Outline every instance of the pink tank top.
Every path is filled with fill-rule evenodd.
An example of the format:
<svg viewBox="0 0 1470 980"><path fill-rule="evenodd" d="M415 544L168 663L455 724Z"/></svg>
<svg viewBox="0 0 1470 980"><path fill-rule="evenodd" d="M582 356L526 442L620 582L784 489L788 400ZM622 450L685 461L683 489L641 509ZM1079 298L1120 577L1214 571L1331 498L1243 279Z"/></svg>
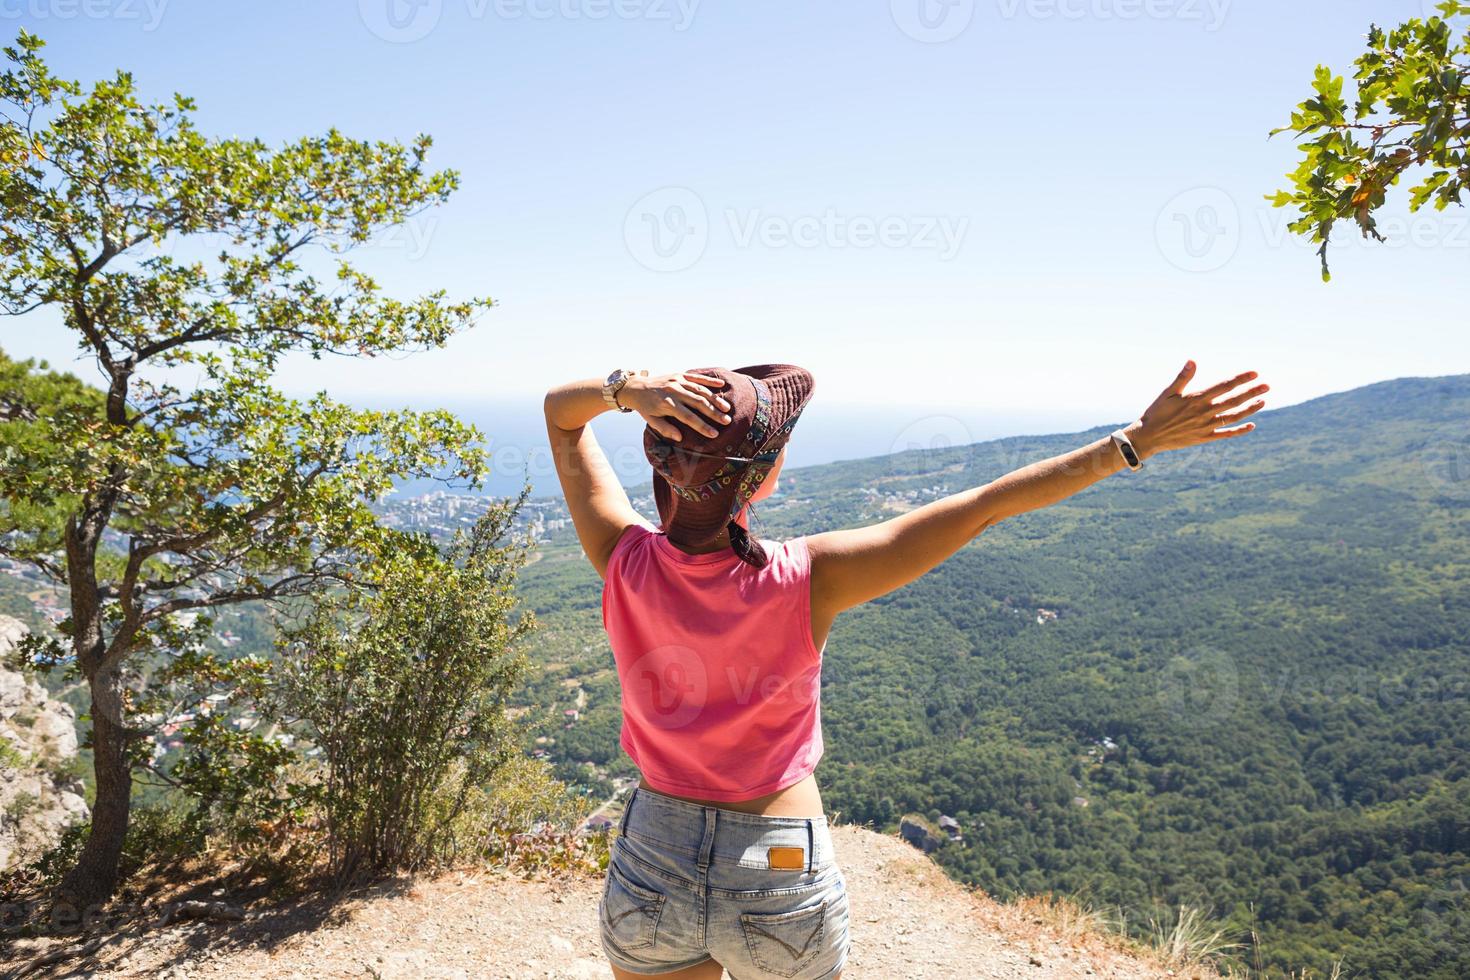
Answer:
<svg viewBox="0 0 1470 980"><path fill-rule="evenodd" d="M762 796L793 784L812 772L823 752L820 718L820 670L822 654L811 641L810 560L804 536L781 543L761 539L771 560L763 570L744 563L729 549L697 556L684 553L650 525L636 525L626 529L610 554L602 595L603 618L618 669L623 713L621 744L651 786L667 793L719 801L737 801Z"/></svg>

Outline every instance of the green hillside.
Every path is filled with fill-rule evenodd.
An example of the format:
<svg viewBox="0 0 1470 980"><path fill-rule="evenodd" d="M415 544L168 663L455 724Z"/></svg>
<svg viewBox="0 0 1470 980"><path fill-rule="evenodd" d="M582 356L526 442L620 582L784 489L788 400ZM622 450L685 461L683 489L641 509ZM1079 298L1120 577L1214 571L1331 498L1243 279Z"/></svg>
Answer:
<svg viewBox="0 0 1470 980"><path fill-rule="evenodd" d="M839 618L827 645L823 692L827 753L819 772L829 810L891 830L906 812L956 817L966 840L934 853L952 874L1001 896L1057 890L1124 911L1131 923L1178 902L1206 906L1242 941L1256 928L1261 959L1274 968L1328 970L1341 957L1350 976L1470 977L1470 489L1470 376L1391 381L1260 414L1254 436L1151 460L1143 473L1122 473L1063 505L996 526L923 580ZM543 750L593 793L632 771L618 749L617 687L599 617L599 582L565 533L523 575L525 594L544 624L535 652L545 666L528 695ZM870 522L1105 434L1110 424L1084 433L1019 438L786 471L756 530L773 538Z"/></svg>

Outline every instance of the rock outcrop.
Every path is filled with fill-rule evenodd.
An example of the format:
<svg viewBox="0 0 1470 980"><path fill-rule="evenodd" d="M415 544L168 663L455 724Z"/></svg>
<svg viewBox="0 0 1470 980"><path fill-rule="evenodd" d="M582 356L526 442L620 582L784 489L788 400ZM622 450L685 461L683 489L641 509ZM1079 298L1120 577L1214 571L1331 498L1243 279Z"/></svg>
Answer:
<svg viewBox="0 0 1470 980"><path fill-rule="evenodd" d="M33 680L2 665L4 660L26 633L24 625L10 617L0 616L0 871L35 857L56 841L66 828L89 817L81 783L67 767L77 755L76 717L72 707L49 697L44 688Z"/></svg>
<svg viewBox="0 0 1470 980"><path fill-rule="evenodd" d="M950 838L921 815L913 813L903 816L900 822L900 836L906 841L927 854L945 845Z"/></svg>

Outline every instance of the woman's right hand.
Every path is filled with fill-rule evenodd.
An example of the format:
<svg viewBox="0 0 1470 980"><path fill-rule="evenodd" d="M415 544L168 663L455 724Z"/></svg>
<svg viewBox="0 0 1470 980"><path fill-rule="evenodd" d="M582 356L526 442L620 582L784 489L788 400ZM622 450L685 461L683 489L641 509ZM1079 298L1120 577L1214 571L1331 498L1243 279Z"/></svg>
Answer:
<svg viewBox="0 0 1470 980"><path fill-rule="evenodd" d="M691 372L676 372L657 376L639 375L632 376L616 397L622 405L638 413L654 431L674 441L679 441L683 438L673 420L680 421L691 429L712 437L719 433L715 425L729 423L731 404L725 397L716 393L725 383L718 377Z"/></svg>
<svg viewBox="0 0 1470 980"><path fill-rule="evenodd" d="M1231 411L1269 390L1269 386L1263 383L1239 392L1235 390L1258 377L1257 372L1248 371L1198 392L1187 394L1182 390L1194 376L1196 364L1190 359L1176 378L1154 401L1139 420L1125 430L1141 456L1198 445L1210 441L1235 437L1254 430L1254 422L1237 425L1265 406L1264 400L1258 400L1237 411Z"/></svg>

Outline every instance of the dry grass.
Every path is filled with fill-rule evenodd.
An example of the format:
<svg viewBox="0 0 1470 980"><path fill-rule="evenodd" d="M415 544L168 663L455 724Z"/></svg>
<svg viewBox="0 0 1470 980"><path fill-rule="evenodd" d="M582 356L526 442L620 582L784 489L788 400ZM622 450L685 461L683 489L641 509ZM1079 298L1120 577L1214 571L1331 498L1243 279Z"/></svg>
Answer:
<svg viewBox="0 0 1470 980"><path fill-rule="evenodd" d="M1210 962L1222 955L1243 947L1240 943L1225 942L1223 929L1213 928L1201 909L1181 905L1173 920L1149 918L1149 944L1169 965L1188 966Z"/></svg>
<svg viewBox="0 0 1470 980"><path fill-rule="evenodd" d="M1012 903L1021 912L1036 917L1061 936L1071 939L1084 935L1110 935L1120 932L1118 920L1104 910L1084 905L1067 898L1048 894L1039 896L1021 898Z"/></svg>

